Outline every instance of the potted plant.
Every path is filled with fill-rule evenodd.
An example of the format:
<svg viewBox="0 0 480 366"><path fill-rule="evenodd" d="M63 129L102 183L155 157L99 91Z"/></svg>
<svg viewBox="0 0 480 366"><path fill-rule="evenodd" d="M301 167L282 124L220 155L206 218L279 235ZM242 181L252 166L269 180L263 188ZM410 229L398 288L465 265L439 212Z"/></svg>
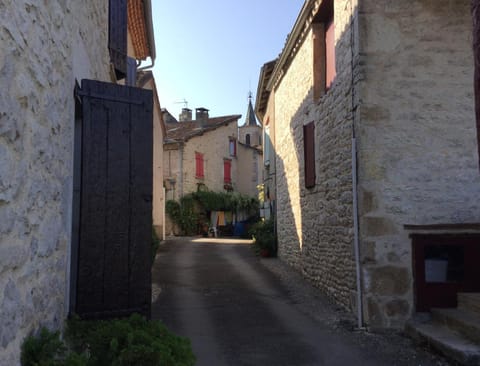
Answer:
<svg viewBox="0 0 480 366"><path fill-rule="evenodd" d="M250 229L250 233L255 241L253 245L255 250L257 254L263 257L270 257L275 256L275 243L276 239L275 235L274 230L273 220L268 220L266 221L261 221L257 223Z"/></svg>

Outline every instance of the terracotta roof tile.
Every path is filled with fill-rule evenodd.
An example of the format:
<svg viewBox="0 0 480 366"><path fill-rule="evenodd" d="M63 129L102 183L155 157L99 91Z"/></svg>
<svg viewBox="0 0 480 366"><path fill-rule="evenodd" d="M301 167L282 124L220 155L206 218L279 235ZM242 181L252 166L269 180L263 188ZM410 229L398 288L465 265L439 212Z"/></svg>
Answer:
<svg viewBox="0 0 480 366"><path fill-rule="evenodd" d="M150 48L148 43L147 28L145 22L145 13L144 4L142 0L128 0L128 28L131 35L135 56L136 59L145 60L149 56L151 56Z"/></svg>
<svg viewBox="0 0 480 366"><path fill-rule="evenodd" d="M241 117L241 115L230 115L228 116L223 116L219 117L209 118L206 125L202 127L199 121L193 121L173 123L166 124L167 133L166 138L168 140L174 140L176 141L181 140L185 141L195 136L201 135L207 132L214 130L223 125L238 121Z"/></svg>

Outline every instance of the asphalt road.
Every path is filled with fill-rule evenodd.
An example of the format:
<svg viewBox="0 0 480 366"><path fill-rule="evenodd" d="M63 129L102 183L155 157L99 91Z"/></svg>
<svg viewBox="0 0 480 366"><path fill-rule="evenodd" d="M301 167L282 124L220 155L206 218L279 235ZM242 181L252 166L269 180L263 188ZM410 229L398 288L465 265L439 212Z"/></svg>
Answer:
<svg viewBox="0 0 480 366"><path fill-rule="evenodd" d="M365 353L356 345L298 309L295 302L274 275L261 265L249 246L244 243L232 241L205 242L207 239L176 239L161 246L153 271L153 285L154 301L152 307L152 318L161 320L175 333L190 338L199 366L272 365L306 365L386 365L373 353Z"/></svg>

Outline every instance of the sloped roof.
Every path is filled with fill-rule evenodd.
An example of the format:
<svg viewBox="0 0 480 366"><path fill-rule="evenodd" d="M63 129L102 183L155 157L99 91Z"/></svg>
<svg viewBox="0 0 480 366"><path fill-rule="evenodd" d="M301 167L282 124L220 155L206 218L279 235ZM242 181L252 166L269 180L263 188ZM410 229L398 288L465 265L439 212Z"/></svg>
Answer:
<svg viewBox="0 0 480 366"><path fill-rule="evenodd" d="M128 29L130 33L133 45L136 60L144 60L148 57L155 58L155 47L153 35L153 28L151 24L151 5L150 1L136 0L128 0Z"/></svg>
<svg viewBox="0 0 480 366"><path fill-rule="evenodd" d="M248 106L246 118L243 127L250 126L258 126L257 122L253 108L251 100L251 98L250 96Z"/></svg>
<svg viewBox="0 0 480 366"><path fill-rule="evenodd" d="M190 121L186 122L170 123L166 124L167 133L166 136L167 142L186 141L193 137L201 135L210 131L212 131L224 125L227 125L233 122L237 122L241 117L241 115L230 115L228 116L223 116L219 117L209 118L204 126L201 125L200 121Z"/></svg>
<svg viewBox="0 0 480 366"><path fill-rule="evenodd" d="M269 95L270 95L270 90L266 87L269 83L273 73L277 60L277 59L266 63L262 66L259 78L255 108L255 110L258 114L260 119L263 119L267 107Z"/></svg>

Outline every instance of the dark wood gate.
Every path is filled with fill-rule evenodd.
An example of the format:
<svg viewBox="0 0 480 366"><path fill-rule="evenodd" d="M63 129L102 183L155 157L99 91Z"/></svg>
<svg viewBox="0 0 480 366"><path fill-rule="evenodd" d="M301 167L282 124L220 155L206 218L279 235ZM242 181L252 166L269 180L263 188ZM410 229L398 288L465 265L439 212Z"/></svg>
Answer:
<svg viewBox="0 0 480 366"><path fill-rule="evenodd" d="M152 171L152 91L90 80L83 80L79 93L82 103L80 198L80 206L78 224L78 249L72 269L76 274L72 310L83 318L107 318L127 315L136 312L150 317L151 289Z"/></svg>
<svg viewBox="0 0 480 366"><path fill-rule="evenodd" d="M421 312L428 311L432 308L448 308L457 306L457 292L480 292L480 268L479 264L480 258L480 234L412 234L413 265L415 284L415 295L416 311Z"/></svg>

